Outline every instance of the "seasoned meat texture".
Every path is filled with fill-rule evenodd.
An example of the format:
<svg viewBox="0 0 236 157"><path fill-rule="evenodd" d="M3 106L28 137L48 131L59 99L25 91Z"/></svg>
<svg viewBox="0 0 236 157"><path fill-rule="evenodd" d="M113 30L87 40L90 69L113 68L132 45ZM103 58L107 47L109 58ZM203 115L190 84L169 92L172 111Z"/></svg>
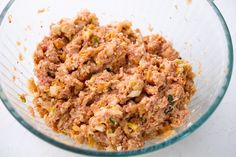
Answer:
<svg viewBox="0 0 236 157"><path fill-rule="evenodd" d="M75 19L62 19L58 23L50 25L50 35L44 38L38 45L34 53L34 69L37 79L37 83L34 87L34 103L40 115L45 121L47 125L57 132L65 134L69 136L79 143L86 144L99 149L119 151L137 149L144 146L145 141L162 135L182 125L188 113L188 105L192 96L195 91L194 80L194 74L191 66L187 61L180 59L179 53L160 35L154 35L142 36L138 30L133 30L131 22L125 21L102 26L99 24L98 19L95 14L88 11L82 11Z"/></svg>

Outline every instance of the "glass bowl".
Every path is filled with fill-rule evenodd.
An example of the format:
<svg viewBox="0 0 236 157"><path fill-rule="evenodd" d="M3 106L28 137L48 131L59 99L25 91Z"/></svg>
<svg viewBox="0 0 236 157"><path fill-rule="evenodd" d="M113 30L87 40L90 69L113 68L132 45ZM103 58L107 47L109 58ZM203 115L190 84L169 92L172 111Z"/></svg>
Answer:
<svg viewBox="0 0 236 157"><path fill-rule="evenodd" d="M163 148L180 140L189 135L205 122L218 106L224 95L228 87L232 71L233 63L233 52L231 39L229 31L223 17L215 5L213 1L208 0L190 1L177 0L169 1L157 0L141 1L121 0L117 1L103 0L98 1L88 0L72 0L68 1L64 0L59 1L55 0L34 1L22 0L18 1L10 0L0 15L0 69L1 75L0 96L3 102L12 115L26 128L31 132L40 138L60 148L81 154L100 156L121 156L142 154ZM77 145L69 138L63 135L55 133L45 125L44 121L36 113L34 119L30 114L29 109L32 104L32 96L27 89L27 79L34 77L33 70L33 62L32 55L37 44L45 35L49 33L49 25L56 22L63 17L73 18L82 9L87 9L97 14L101 24L104 24L116 21L129 20L133 22L133 28L139 28L143 34L157 33L162 35L173 44L174 48L178 50L183 58L190 61L196 74L196 79L197 91L192 100L189 106L190 110L190 114L181 128L177 129L175 134L162 139L157 139L146 142L145 147L137 150L117 152L96 150L85 145ZM24 104L19 100L18 94L26 93L26 103Z"/></svg>

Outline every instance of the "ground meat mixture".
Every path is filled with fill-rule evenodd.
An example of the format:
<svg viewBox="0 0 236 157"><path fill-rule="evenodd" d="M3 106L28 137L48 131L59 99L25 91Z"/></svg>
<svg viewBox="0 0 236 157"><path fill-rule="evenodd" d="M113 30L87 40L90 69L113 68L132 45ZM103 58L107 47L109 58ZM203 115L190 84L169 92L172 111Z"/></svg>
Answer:
<svg viewBox="0 0 236 157"><path fill-rule="evenodd" d="M182 125L188 113L188 104L195 91L194 80L194 76L191 65L180 57L178 52L161 36L156 34L153 35L143 36L138 29L132 29L130 22L126 21L101 26L95 14L88 11L82 11L75 19L62 19L58 23L50 25L50 35L45 37L38 45L34 55L34 69L37 79L37 84L34 88L34 103L40 115L45 121L47 125L57 132L65 134L69 136L79 143L88 145L99 149L120 151L125 150L130 150L143 147L146 140L152 139Z"/></svg>

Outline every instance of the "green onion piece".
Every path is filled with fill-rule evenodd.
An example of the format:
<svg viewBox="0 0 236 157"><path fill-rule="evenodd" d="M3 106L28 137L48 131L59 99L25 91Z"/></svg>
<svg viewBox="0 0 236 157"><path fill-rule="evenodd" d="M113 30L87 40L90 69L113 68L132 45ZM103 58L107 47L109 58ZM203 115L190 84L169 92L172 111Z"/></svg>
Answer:
<svg viewBox="0 0 236 157"><path fill-rule="evenodd" d="M99 41L99 40L98 36L94 35L93 34L92 41L93 45L97 44Z"/></svg>
<svg viewBox="0 0 236 157"><path fill-rule="evenodd" d="M183 60L179 59L176 59L175 61L176 65L177 63L178 65L183 63Z"/></svg>
<svg viewBox="0 0 236 157"><path fill-rule="evenodd" d="M173 101L174 99L172 95L168 95L168 98L167 98L170 105L173 105Z"/></svg>
<svg viewBox="0 0 236 157"><path fill-rule="evenodd" d="M116 120L115 120L111 117L110 116L109 121L114 125L118 124L117 123Z"/></svg>

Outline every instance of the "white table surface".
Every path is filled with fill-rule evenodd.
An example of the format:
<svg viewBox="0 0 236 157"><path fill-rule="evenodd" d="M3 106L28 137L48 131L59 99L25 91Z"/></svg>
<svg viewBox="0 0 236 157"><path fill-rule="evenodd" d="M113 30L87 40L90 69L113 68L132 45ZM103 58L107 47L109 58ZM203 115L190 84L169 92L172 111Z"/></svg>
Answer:
<svg viewBox="0 0 236 157"><path fill-rule="evenodd" d="M192 134L183 140L162 150L144 155L142 156L155 157L193 157L236 157L236 103L236 71L234 70L230 85L224 98L220 105L211 117L197 130ZM51 145L43 141L32 134L17 122L9 113L0 101L0 157L25 157L29 156L34 157L64 157L68 156L73 157L81 157L82 155L75 154L61 149ZM231 32L234 44L236 46L236 0L216 0L216 3L225 18ZM0 0L0 11L4 7L4 3L7 0Z"/></svg>

